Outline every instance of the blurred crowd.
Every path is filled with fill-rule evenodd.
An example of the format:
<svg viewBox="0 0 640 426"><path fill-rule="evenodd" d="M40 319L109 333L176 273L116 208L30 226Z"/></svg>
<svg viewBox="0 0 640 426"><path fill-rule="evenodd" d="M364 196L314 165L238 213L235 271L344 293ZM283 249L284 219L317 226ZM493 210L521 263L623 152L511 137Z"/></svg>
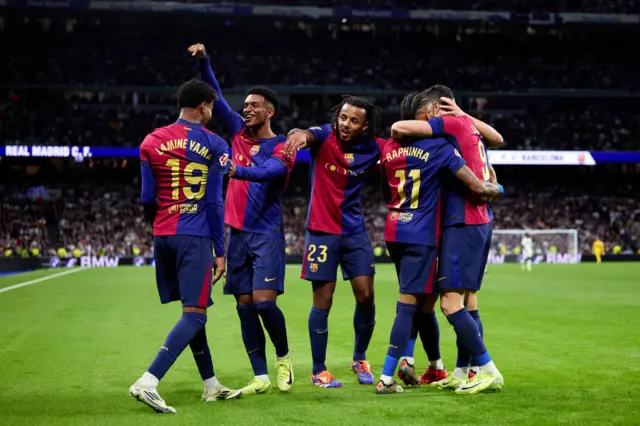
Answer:
<svg viewBox="0 0 640 426"><path fill-rule="evenodd" d="M141 108L127 107L116 104L94 105L50 99L46 102L32 99L30 95L15 98L16 94L6 94L4 107L0 106L0 137L6 145L132 146L138 146L150 130L174 122L179 110L167 106L156 108ZM548 100L546 108L538 108L533 105L524 110L517 106L491 108L491 100L480 109L477 101L458 100L467 112L490 123L501 132L505 140L505 149L555 150L640 151L640 141L636 138L640 131L640 110L623 104L612 106L605 103L583 102L561 108L552 106L556 102ZM296 127L304 128L328 122L330 108L336 100L305 102L292 97L289 102L282 105L274 127L283 134ZM399 104L402 96L393 96L376 102L381 108L384 125L381 136L388 137L390 125L399 119ZM226 138L224 127L214 120L209 127Z"/></svg>
<svg viewBox="0 0 640 426"><path fill-rule="evenodd" d="M459 10L496 10L538 12L577 12L600 13L636 13L640 11L640 3L636 0L350 0L347 5L352 8L381 9L436 9ZM294 6L345 7L345 2L338 0L225 0L225 4L281 5ZM212 0L177 0L186 3L219 3ZM136 0L116 0L132 2ZM160 2L167 0L153 0Z"/></svg>
<svg viewBox="0 0 640 426"><path fill-rule="evenodd" d="M163 14L140 16L134 14L75 18L7 19L0 27L0 43L3 53L0 63L0 72L4 84L146 86L173 86L195 75L194 61L187 56L186 49L192 43L201 42L205 44L224 88L257 84L306 86L311 85L341 85L371 89L413 89L441 82L459 90L500 91L547 89L617 89L639 91L640 78L625 49L610 49L622 39L637 37L638 30L635 26L597 27L598 38L588 26L532 29L525 25L494 27L490 31L475 23L440 22L436 25L427 22L381 21L357 23L287 19L234 18L206 15L174 15L169 19Z"/></svg>
<svg viewBox="0 0 640 426"><path fill-rule="evenodd" d="M0 244L5 255L20 256L24 248L30 252L36 247L38 255L78 256L83 254L121 256L143 255L149 257L153 256L151 228L144 222L136 181L134 185L108 186L106 190L83 185L74 188L38 187L23 191L4 192L1 207ZM504 198L495 202L492 207L495 216L494 229L577 229L579 233L579 247L575 247L571 236L549 234L533 237L538 253L550 252L552 246L561 253L590 253L592 242L597 238L603 240L609 253L618 245L620 253L636 253L640 248L640 197L629 188L604 196L591 186L582 191L557 187L524 184L509 191ZM308 205L308 194L299 187L289 191L283 202L285 233L288 253L296 255L304 251L306 210ZM373 245L384 249L384 224L387 210L374 184L366 188L362 206ZM513 237L494 237L494 253L499 254L518 254L521 236Z"/></svg>

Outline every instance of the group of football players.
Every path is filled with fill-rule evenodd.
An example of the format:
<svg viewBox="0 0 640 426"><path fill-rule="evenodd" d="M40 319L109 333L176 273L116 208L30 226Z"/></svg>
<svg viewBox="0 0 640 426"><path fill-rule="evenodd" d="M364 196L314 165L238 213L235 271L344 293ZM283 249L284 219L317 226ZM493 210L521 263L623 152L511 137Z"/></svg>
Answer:
<svg viewBox="0 0 640 426"><path fill-rule="evenodd" d="M491 212L486 203L503 192L488 159L486 147L502 144L502 137L494 128L468 115L457 106L450 88L439 85L406 96L401 105L401 120L392 126L392 138L386 141L377 137L380 121L375 106L362 98L347 96L333 109L331 123L307 129L292 129L287 136L276 134L270 126L280 107L275 91L259 85L248 90L241 115L233 111L224 98L203 45L194 44L187 49L198 61L202 80L189 80L178 89L179 118L174 124L152 131L141 144L142 200L146 217L153 225L157 284L162 304L180 300L184 311L146 372L130 388L130 394L159 412L176 413L157 393L158 383L186 347L190 347L204 383L203 401L230 399L267 392L272 386L267 370L265 329L275 348L277 387L288 392L294 383L293 359L289 351L285 318L276 301L283 292L286 260L281 200L299 149L309 149L311 191L306 223L306 247L303 257L302 278L313 283L313 302L308 323L313 364L311 382L317 387L330 388L343 386L325 365L328 337L328 320L340 265L344 279L350 281L356 303L354 315L355 341L351 367L361 385L376 383L366 354L375 326L374 280L375 266L373 251L360 208L366 172L379 163L383 196L389 208L385 228L385 239L401 285L388 350L375 391L379 394L400 393L403 389L393 378L396 374L406 386L426 384L464 394L501 390L504 383L484 344L477 299L491 243ZM224 293L235 296L242 337L255 376L244 388L235 390L224 387L215 376L205 330L211 286L226 273ZM434 308L439 298L440 307L457 334L458 360L451 376L446 372L439 352L439 330ZM417 374L412 356L419 335L430 363L423 375ZM227 142L204 127L214 114L221 119L232 138L230 153ZM230 177L225 201L222 194L223 176ZM225 256L224 225L231 228Z"/></svg>

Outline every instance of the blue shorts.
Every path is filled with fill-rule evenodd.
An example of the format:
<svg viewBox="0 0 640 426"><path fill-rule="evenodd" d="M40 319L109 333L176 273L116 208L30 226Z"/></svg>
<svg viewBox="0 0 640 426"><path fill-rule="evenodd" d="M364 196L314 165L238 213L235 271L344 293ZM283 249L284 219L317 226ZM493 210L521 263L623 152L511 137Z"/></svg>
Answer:
<svg viewBox="0 0 640 426"><path fill-rule="evenodd" d="M227 254L227 269L224 288L224 294L231 294L235 295L250 294L255 290L275 290L280 294L284 293L284 283L286 258L284 238L249 232L242 231L232 228L230 233Z"/></svg>
<svg viewBox="0 0 640 426"><path fill-rule="evenodd" d="M341 267L344 280L349 280L356 277L374 275L375 271L374 255L371 241L367 233L363 233L351 235L337 235L307 230L302 272L301 278L310 281L335 282L337 278L337 267Z"/></svg>
<svg viewBox="0 0 640 426"><path fill-rule="evenodd" d="M391 242L387 242L387 246L390 256L394 263L399 281L401 294L429 294L433 293L437 290L434 285L438 260L438 250L436 247L402 243Z"/></svg>
<svg viewBox="0 0 640 426"><path fill-rule="evenodd" d="M157 286L161 302L165 303L180 300L185 307L196 307L205 308L211 306L212 270L214 266L212 240L206 237L183 235L174 235L170 236L154 236L154 251Z"/></svg>
<svg viewBox="0 0 640 426"><path fill-rule="evenodd" d="M439 290L450 289L464 289L474 291L480 290L491 244L492 234L492 225L489 223L481 225L461 225L444 228L442 236L442 244L440 250L437 285Z"/></svg>

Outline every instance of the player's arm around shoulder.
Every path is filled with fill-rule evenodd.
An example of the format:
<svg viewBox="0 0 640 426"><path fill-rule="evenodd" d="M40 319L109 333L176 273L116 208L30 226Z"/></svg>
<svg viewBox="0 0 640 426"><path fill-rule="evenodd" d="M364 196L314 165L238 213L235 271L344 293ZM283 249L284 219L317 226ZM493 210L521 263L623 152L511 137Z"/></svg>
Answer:
<svg viewBox="0 0 640 426"><path fill-rule="evenodd" d="M284 148L284 142L275 147L271 157L261 166L251 167L235 166L232 162L229 171L229 176L235 179L256 182L266 182L275 180L284 176L292 171L295 161L296 152L289 154L285 153Z"/></svg>
<svg viewBox="0 0 640 426"><path fill-rule="evenodd" d="M394 123L391 128L391 138L398 140L409 137L422 138L429 137L435 134L431 123L427 121L417 120L403 120Z"/></svg>

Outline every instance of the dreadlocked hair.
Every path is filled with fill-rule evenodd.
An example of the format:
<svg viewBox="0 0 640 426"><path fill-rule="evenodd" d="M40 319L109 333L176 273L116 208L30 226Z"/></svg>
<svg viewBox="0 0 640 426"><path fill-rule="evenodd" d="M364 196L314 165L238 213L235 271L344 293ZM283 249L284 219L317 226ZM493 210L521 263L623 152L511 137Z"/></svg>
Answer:
<svg viewBox="0 0 640 426"><path fill-rule="evenodd" d="M409 94L404 97L401 103L400 108L400 112L401 120L410 120L414 119L416 115L413 109L413 101L422 94L419 92L415 92Z"/></svg>
<svg viewBox="0 0 640 426"><path fill-rule="evenodd" d="M331 109L332 113L332 120L331 122L334 129L338 129L338 116L343 106L348 104L355 107L365 109L365 121L368 122L368 129L362 134L371 137L377 137L379 134L381 119L377 108L369 101L359 97L348 95L342 95L342 102Z"/></svg>

